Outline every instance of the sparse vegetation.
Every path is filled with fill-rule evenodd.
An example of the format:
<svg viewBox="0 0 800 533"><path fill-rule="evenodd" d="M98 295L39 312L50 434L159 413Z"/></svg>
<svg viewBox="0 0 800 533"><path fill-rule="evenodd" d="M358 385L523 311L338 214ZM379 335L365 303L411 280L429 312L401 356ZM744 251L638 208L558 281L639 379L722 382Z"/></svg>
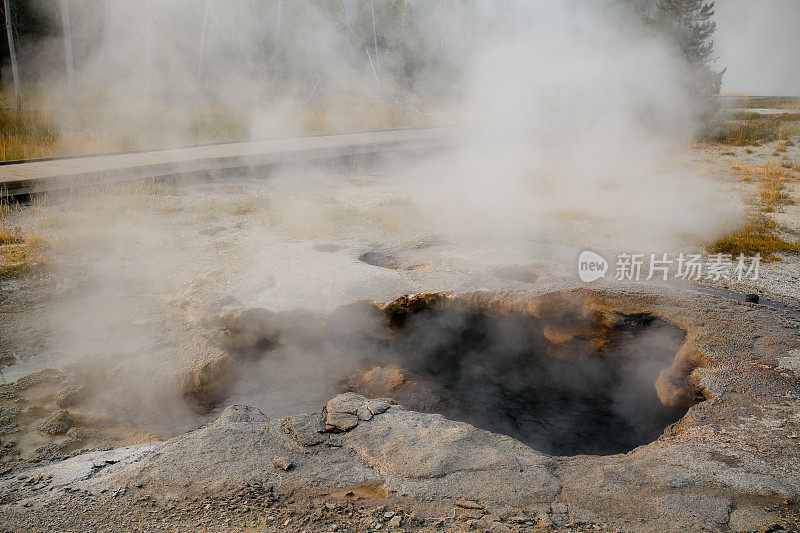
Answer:
<svg viewBox="0 0 800 533"><path fill-rule="evenodd" d="M67 127L56 120L57 114L50 109L46 102L32 101L37 110L2 107L4 98L0 95L0 161L120 151L241 140L250 137L249 125L253 111L252 103L233 108L221 105L196 105L189 108L165 108L157 106L138 114L135 118L95 116L90 112L74 119L80 127ZM356 100L352 98L328 95L313 100L303 107L289 110L277 109L270 112L281 116L290 130L302 134L333 133L337 132L432 125L458 121L459 117L453 112L445 111L433 117L399 104ZM254 132L255 136L270 136L272 132ZM260 112L267 113L267 109L259 108Z"/></svg>
<svg viewBox="0 0 800 533"><path fill-rule="evenodd" d="M11 110L0 107L0 136L3 140L0 144L0 160L15 160L42 156L54 151L58 142L58 136L56 128L44 119L39 113L28 110Z"/></svg>
<svg viewBox="0 0 800 533"><path fill-rule="evenodd" d="M792 202L786 190L786 182L792 179L792 176L782 168L774 165L766 165L758 169L759 189L759 195L760 203L764 212L771 212L779 208Z"/></svg>
<svg viewBox="0 0 800 533"><path fill-rule="evenodd" d="M725 123L718 127L704 133L700 136L703 140L722 144L738 146L757 146L762 142L770 142L778 139L781 123L773 119L766 119L762 120L754 120L731 122Z"/></svg>
<svg viewBox="0 0 800 533"><path fill-rule="evenodd" d="M18 244L24 241L22 234L22 228L14 224L13 217L19 210L18 204L12 202L5 196L0 196L0 246Z"/></svg>
<svg viewBox="0 0 800 533"><path fill-rule="evenodd" d="M767 216L762 213L758 213L749 217L745 225L737 231L721 238L709 247L709 252L729 254L736 258L740 253L746 256L752 256L759 253L763 260L777 260L776 253L800 253L800 244L786 241L776 235L777 224Z"/></svg>
<svg viewBox="0 0 800 533"><path fill-rule="evenodd" d="M800 119L800 113L781 113L777 116L783 121L789 122L794 121L799 121Z"/></svg>
<svg viewBox="0 0 800 533"><path fill-rule="evenodd" d="M764 117L760 113L748 111L736 110L732 110L728 112L728 117L732 120L741 120L739 121L748 120L758 120Z"/></svg>
<svg viewBox="0 0 800 533"><path fill-rule="evenodd" d="M800 243L790 242L780 237L778 224L767 215L792 201L787 190L786 183L794 179L785 169L775 165L766 165L741 172L740 180L744 182L758 181L758 193L755 199L760 208L760 212L751 214L744 225L736 231L723 237L708 247L710 253L721 253L730 254L735 257L742 253L748 257L760 252L762 258L767 261L777 259L775 253L800 253Z"/></svg>
<svg viewBox="0 0 800 533"><path fill-rule="evenodd" d="M44 240L40 235L31 234L14 220L20 212L20 206L5 195L0 195L0 277L14 276L22 273L39 262L44 245Z"/></svg>
<svg viewBox="0 0 800 533"><path fill-rule="evenodd" d="M747 108L764 108L787 109L800 109L800 98L785 96L776 96L778 97L766 98L762 97L758 98L750 97L746 97L742 99L741 106Z"/></svg>

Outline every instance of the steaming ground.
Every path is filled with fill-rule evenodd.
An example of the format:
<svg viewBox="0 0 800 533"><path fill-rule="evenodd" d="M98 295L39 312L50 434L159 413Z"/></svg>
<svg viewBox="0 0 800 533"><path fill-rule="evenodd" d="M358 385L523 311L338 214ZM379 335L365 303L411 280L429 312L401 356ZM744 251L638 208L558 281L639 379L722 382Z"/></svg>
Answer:
<svg viewBox="0 0 800 533"><path fill-rule="evenodd" d="M370 164L364 161L332 162L269 173L255 171L184 183L97 188L86 197L51 197L33 207L23 216L52 243L46 276L3 281L3 296L9 319L2 332L5 355L18 358L19 364L2 369L9 382L32 370L73 365L110 371L115 377L93 376L104 405L93 416L111 415L145 431L171 435L196 427L209 417L195 413L181 393L180 371L193 359L205 357L210 348L193 340L208 333L208 314L253 307L324 314L341 305L361 300L387 302L405 293L495 291L525 287L531 279L547 283L563 278L574 279L576 255L585 248L607 253L636 250L656 253L701 251L703 234L742 215L745 191L731 190L724 156L699 152L696 156L676 158L669 167L689 179L692 186L677 190L669 180L649 180L625 190L612 189L620 198L613 208L600 200L584 211L587 199L577 191L574 197L554 189L549 179L531 180L526 198L532 205L529 216L509 217L496 196L479 210L483 186L454 197L439 184L426 185L424 170L437 168L443 160L409 166L407 160ZM329 353L303 353L251 365L225 402L255 404L271 417L310 411L330 397L353 362L334 349ZM678 226L659 223L663 214L646 219L622 207L624 200L663 199L666 188L672 197L686 202L666 203ZM780 263L766 269L779 272L758 282L763 287L792 270ZM779 283L769 296L793 295L793 283ZM686 233L683 228L698 217L715 222ZM645 248L636 230L653 225ZM697 215L697 199L715 206ZM519 266L532 272L533 278L519 277ZM767 144L758 151L768 158L772 148ZM407 168L392 175L390 169ZM456 200L465 201L460 212Z"/></svg>
<svg viewBox="0 0 800 533"><path fill-rule="evenodd" d="M717 153L706 159L685 152L696 114L681 52L645 30L634 15L598 6L512 1L501 11L487 3L473 14L488 23L472 32L472 9L452 10L451 29L426 16L418 33L435 58L406 81L404 65L383 54L384 81L369 54L319 9L268 28L264 20L280 20L281 1L258 11L254 2L229 3L228 20L205 27L209 2L111 2L75 12L76 83L85 124L123 121L138 146L153 143L179 143L197 125L192 112L171 103L188 99L191 111L219 98L241 109L253 135L285 135L304 130L279 108L308 108L347 93L357 101L400 102L405 113L431 98L458 109L473 132L452 152L424 158L406 154L376 162L330 162L268 174L260 170L166 185L99 188L37 202L20 217L50 244L44 269L0 282L0 355L9 384L2 387L2 459L23 458L2 473L2 498L26 498L53 481L24 461L61 459L87 449L116 451L78 458L66 466L67 477L85 469L102 485L109 463L128 476L105 488L108 507L55 491L60 511L9 505L9 528L63 529L76 502L107 529L139 526L131 517L108 518L108 508L142 511L139 489L151 481L165 485L164 498L258 474L278 484L358 487L373 498L384 480L442 517L456 496L492 500L494 516L516 525L506 505L530 495L545 507L523 509L542 526L610 522L610 529L749 529L787 516L797 524L797 467L796 319L769 309L666 289L602 285L628 313L655 309L686 330L693 350L709 350L714 365L692 373L709 397L652 444L623 455L553 458L511 440L435 417L383 405L374 413L361 399L330 413L338 431L317 455L302 443L282 444L264 428L281 416L320 411L363 357L356 348L320 343L312 350L291 348L236 366L213 340L228 312L258 307L292 314L297 325L359 300L387 302L403 294L438 291L528 295L574 288L578 252L693 253L744 218L746 206ZM390 519L383 508L362 512L350 503L287 516L284 529L312 528L335 513L355 529L375 529ZM771 266L755 285L791 304L796 295L797 258L787 258L787 267ZM61 87L50 40L21 53L48 87ZM216 423L175 439L129 473L145 448L119 448L160 440L200 427L233 402L260 408L229 408ZM186 499L177 519L173 507L152 509L164 527L189 524L209 509ZM293 503L259 484L246 487L246 503ZM308 416L285 421L302 438L320 438ZM209 514L215 530L230 519L216 501ZM693 369L690 352L679 352L677 377ZM483 515L483 505L468 502L458 508ZM354 122L321 120L328 131ZM285 460L286 450L297 450L295 470ZM796 211L787 210L785 223L796 229ZM658 369L646 367L643 380L651 382Z"/></svg>
<svg viewBox="0 0 800 533"><path fill-rule="evenodd" d="M25 220L47 234L52 246L45 272L3 281L2 355L18 357L19 363L1 369L8 381L37 368L61 368L85 378L97 400L81 407L75 425L86 425L79 436L45 436L35 430L44 415L26 414L27 436L18 440L23 457L59 457L76 451L57 443L86 447L115 447L178 435L213 419L226 404L241 403L258 407L270 418L315 411L340 390L340 380L354 363L340 346L316 352L297 351L245 365L230 394L210 413L197 412L181 392L181 371L196 359L214 355L214 347L203 341L217 327L211 319L230 310L258 307L279 311L296 310L298 323L310 312L321 314L357 300L389 301L405 293L444 291L462 293L476 290L520 292L574 287L576 253L586 246L609 253L627 249L625 236L615 232L617 218L608 225L576 216L537 220L531 232L503 232L453 231L451 224L433 225L432 201L380 166L366 172L363 164L333 167L333 163L278 174L252 173L170 185L101 189L73 198L50 198L25 212ZM750 190L731 189L725 156L704 150L681 162L706 189L723 191L719 201L735 207ZM762 282L775 294L792 297L792 257L787 257L787 269L769 267ZM695 239L672 234L662 242L686 253L701 250ZM101 439L85 429L115 427L115 440ZM737 312L738 307L724 304L721 317ZM492 219L475 216L488 229Z"/></svg>
<svg viewBox="0 0 800 533"><path fill-rule="evenodd" d="M208 316L228 310L254 307L324 314L341 305L361 300L387 302L405 293L494 291L526 285L501 269L523 265L540 276L573 278L577 254L584 249L607 251L630 249L638 243L622 230L628 223L625 211L609 211L600 203L589 214L578 210L581 203L552 190L550 182L532 183L527 198L541 205L553 201L545 217L533 209L512 228L501 206L471 211L481 191L477 189L460 213L447 193L420 181L420 168L394 176L385 171L398 165L393 161L367 172L361 163L332 162L269 175L255 172L184 183L99 188L86 197L52 197L30 210L29 221L48 235L52 244L47 277L6 281L6 298L15 311L3 334L8 350L41 367L92 369L93 380L106 405L95 415L112 415L142 429L172 436L202 422L181 396L180 370L212 348L193 340L208 333ZM301 353L252 365L225 402L254 404L272 417L309 411L331 396L353 361L337 350L326 353ZM680 235L665 226L650 239L655 251L695 251L701 242L696 236ZM651 181L624 193L634 202L645 196L659 196L659 188ZM720 191L725 184L711 176L692 175L700 192ZM735 199L717 192L717 205L735 205ZM109 370L114 377L102 376L101 368ZM373 261L359 261L366 253Z"/></svg>

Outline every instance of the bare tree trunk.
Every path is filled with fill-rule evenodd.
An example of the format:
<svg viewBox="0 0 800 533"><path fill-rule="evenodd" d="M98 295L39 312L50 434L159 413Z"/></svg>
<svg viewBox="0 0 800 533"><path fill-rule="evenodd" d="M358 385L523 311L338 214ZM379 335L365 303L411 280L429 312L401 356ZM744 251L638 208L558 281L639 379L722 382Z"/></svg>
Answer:
<svg viewBox="0 0 800 533"><path fill-rule="evenodd" d="M255 69L257 61L253 60L249 50L241 36L241 32L238 31L238 25L235 19L235 16L232 16L228 6L223 3L218 6L218 13L222 13L227 21L227 24L238 45L242 55L250 68Z"/></svg>
<svg viewBox="0 0 800 533"><path fill-rule="evenodd" d="M258 42L260 54L260 67L265 85L269 83L269 77L267 69L267 60L263 37L259 35ZM251 0L251 6L254 18L258 27L261 28L261 22L255 0Z"/></svg>
<svg viewBox="0 0 800 533"><path fill-rule="evenodd" d="M375 77L378 88L382 87L381 86L381 83L379 75L368 49L365 49L365 52L368 58L369 63Z"/></svg>
<svg viewBox="0 0 800 533"><path fill-rule="evenodd" d="M67 79L69 101L72 106L75 102L74 87L74 67L72 46L71 37L71 30L68 0L60 0L62 16L62 20L64 44Z"/></svg>
<svg viewBox="0 0 800 533"><path fill-rule="evenodd" d="M151 0L145 0L145 66L145 99L149 102L151 98L152 70L152 40L151 17Z"/></svg>
<svg viewBox="0 0 800 533"><path fill-rule="evenodd" d="M444 52L446 44L446 16L445 11L444 0L439 0L439 7L441 22L440 48L441 51Z"/></svg>
<svg viewBox="0 0 800 533"><path fill-rule="evenodd" d="M206 34L210 7L210 0L206 0L205 5L203 18L201 32L201 36L199 48L198 60L197 77L198 81L202 82L202 75L204 54Z"/></svg>
<svg viewBox="0 0 800 533"><path fill-rule="evenodd" d="M277 9L275 33L275 43L273 65L273 92L277 92L278 87L281 56L281 26L282 22L283 0L277 0Z"/></svg>
<svg viewBox="0 0 800 533"><path fill-rule="evenodd" d="M407 4L405 2L401 4L400 13L400 56L402 61L405 62L405 37L407 8Z"/></svg>
<svg viewBox="0 0 800 533"><path fill-rule="evenodd" d="M372 20L373 30L374 46L375 60L377 68L377 75L380 86L381 83L381 69L377 37L377 33L375 13L374 6L374 0L370 0Z"/></svg>
<svg viewBox="0 0 800 533"><path fill-rule="evenodd" d="M21 108L22 104L22 100L19 76L17 60L11 23L11 13L9 0L4 0L5 22L12 68L12 72L17 108Z"/></svg>
<svg viewBox="0 0 800 533"><path fill-rule="evenodd" d="M103 60L110 68L116 64L114 50L108 46L112 41L111 37L113 33L113 27L112 29L113 20L114 0L106 0L103 22L103 27L100 47L101 49Z"/></svg>

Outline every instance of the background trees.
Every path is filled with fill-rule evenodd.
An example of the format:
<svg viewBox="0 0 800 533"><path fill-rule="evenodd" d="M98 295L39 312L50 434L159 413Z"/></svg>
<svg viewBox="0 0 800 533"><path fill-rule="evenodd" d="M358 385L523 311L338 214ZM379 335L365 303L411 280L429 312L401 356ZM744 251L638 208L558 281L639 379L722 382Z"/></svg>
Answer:
<svg viewBox="0 0 800 533"><path fill-rule="evenodd" d="M657 21L672 38L680 48L691 70L693 87L697 95L706 96L719 93L725 68L717 72L712 68L716 60L712 38L716 28L716 24L713 20L715 3L702 0L659 0L657 7Z"/></svg>
<svg viewBox="0 0 800 533"><path fill-rule="evenodd" d="M92 104L116 89L127 97L166 103L203 97L220 101L292 99L302 104L335 93L417 107L422 102L456 99L464 88L474 56L504 33L504 24L513 23L514 1L479 2L475 0L69 0L78 98ZM620 26L639 16L643 33L654 31L669 37L685 58L689 74L687 82L700 101L719 92L723 71L713 70L714 2L699 0L603 0L617 8L609 16L619 16ZM20 54L20 70L24 85L66 89L62 31L59 3L51 0L11 0L12 16ZM7 87L10 81L7 44L0 38L1 83Z"/></svg>

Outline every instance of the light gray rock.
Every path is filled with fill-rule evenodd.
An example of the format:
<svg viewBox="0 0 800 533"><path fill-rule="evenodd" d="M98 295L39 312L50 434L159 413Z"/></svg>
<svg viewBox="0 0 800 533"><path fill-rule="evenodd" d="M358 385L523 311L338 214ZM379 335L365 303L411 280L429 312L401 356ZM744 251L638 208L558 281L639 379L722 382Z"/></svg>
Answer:
<svg viewBox="0 0 800 533"><path fill-rule="evenodd" d="M533 450L510 438L496 435L467 424L448 420L440 415L419 413L400 409L392 409L366 423L360 425L343 436L344 446L353 450L367 463L385 476L384 488L421 497L442 498L447 494L482 502L531 503L551 500L561 485L551 471L555 463L552 458Z"/></svg>
<svg viewBox="0 0 800 533"><path fill-rule="evenodd" d="M359 421L359 417L354 414L335 412L329 412L326 416L326 428L331 431L346 432L358 426Z"/></svg>
<svg viewBox="0 0 800 533"><path fill-rule="evenodd" d="M800 372L800 350L791 350L788 356L779 359L779 366L787 370L793 371Z"/></svg>
<svg viewBox="0 0 800 533"><path fill-rule="evenodd" d="M313 446L324 442L328 437L323 433L326 429L323 421L323 417L320 412L300 415L292 417L286 420L284 427L285 431L301 446Z"/></svg>
<svg viewBox="0 0 800 533"><path fill-rule="evenodd" d="M498 517L529 516L544 527L566 527L573 522L629 531L744 530L747 523L768 524L773 515L759 511L765 503L796 497L799 489L788 481L796 478L794 456L784 455L785 474L752 452L727 447L726 441L705 428L706 441L687 440L684 431L624 454L609 456L550 457L511 439L433 414L419 413L352 394L335 396L321 411L271 421L257 409L244 406L229 406L214 422L113 465L87 466L70 486L92 492L113 491L125 486L140 486L149 491L188 495L224 491L238 484L255 481L285 493L326 494L367 484L424 504L424 508L443 517L458 507L461 514L487 514L474 524L502 530ZM747 422L742 428L760 427ZM50 465L58 473L60 465Z"/></svg>
<svg viewBox="0 0 800 533"><path fill-rule="evenodd" d="M329 401L326 405L326 411L329 413L337 413L356 414L358 410L367 400L364 396L354 393L345 393L336 396Z"/></svg>
<svg viewBox="0 0 800 533"><path fill-rule="evenodd" d="M346 432L358 426L359 421L370 421L374 415L386 412L390 406L387 402L380 400L369 400L364 396L354 393L345 393L336 396L327 403L324 410L326 414L325 424L328 431L341 432Z"/></svg>
<svg viewBox="0 0 800 533"><path fill-rule="evenodd" d="M269 419L256 408L238 405L227 407L214 422L168 441L154 448L133 463L121 468L109 467L77 486L95 492L114 490L123 486L141 486L153 491L177 494L208 494L230 490L231 486L256 481L289 492L302 489L307 494L327 493L342 487L382 483L380 476L351 451L343 448L320 447L320 453L305 455L287 449L281 441L272 436L268 427ZM286 471L275 469L274 457L293 463L293 467Z"/></svg>
<svg viewBox="0 0 800 533"><path fill-rule="evenodd" d="M367 404L362 404L358 409L356 414L361 421L368 421L373 418L373 414L369 409Z"/></svg>
<svg viewBox="0 0 800 533"><path fill-rule="evenodd" d="M367 400L366 405L370 412L374 415L383 413L390 408L391 405L389 403L382 400L374 400L370 399L372 400Z"/></svg>

